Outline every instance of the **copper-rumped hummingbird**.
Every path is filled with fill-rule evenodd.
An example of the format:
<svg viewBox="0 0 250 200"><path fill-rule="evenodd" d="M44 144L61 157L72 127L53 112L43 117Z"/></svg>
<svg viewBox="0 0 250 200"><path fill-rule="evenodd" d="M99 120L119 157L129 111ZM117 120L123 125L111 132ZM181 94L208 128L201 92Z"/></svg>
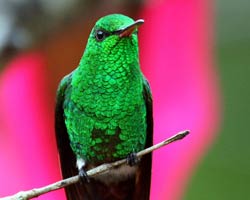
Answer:
<svg viewBox="0 0 250 200"><path fill-rule="evenodd" d="M135 21L129 17L119 14L112 14L103 17L98 20L92 30L88 39L86 48L77 68L62 79L58 88L55 115L55 120L56 136L61 166L62 174L65 179L78 173L86 180L86 183L78 183L66 188L67 199L72 200L99 200L103 199L108 200L148 200L150 192L151 172L151 153L138 160L135 153L147 147L152 145L153 120L152 113L152 101L150 88L148 83L140 69L138 51L138 41L137 28L145 22L141 19ZM128 164L111 170L104 174L98 175L94 177L88 177L86 171L101 164L112 162L123 158L127 158Z"/></svg>

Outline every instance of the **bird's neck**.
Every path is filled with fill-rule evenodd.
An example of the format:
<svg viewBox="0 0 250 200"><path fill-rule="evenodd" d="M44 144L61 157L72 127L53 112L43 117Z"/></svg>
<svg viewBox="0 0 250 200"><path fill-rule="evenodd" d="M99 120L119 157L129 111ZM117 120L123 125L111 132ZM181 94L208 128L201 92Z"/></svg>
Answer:
<svg viewBox="0 0 250 200"><path fill-rule="evenodd" d="M141 80L137 80L142 75L139 66L139 60L137 54L133 55L129 54L125 54L119 56L117 55L106 57L93 58L89 59L88 55L84 55L77 69L74 73L73 83L76 87L80 87L83 89L93 88L97 87L103 90L110 88L120 89L124 88L124 85L128 85L128 82L132 84Z"/></svg>

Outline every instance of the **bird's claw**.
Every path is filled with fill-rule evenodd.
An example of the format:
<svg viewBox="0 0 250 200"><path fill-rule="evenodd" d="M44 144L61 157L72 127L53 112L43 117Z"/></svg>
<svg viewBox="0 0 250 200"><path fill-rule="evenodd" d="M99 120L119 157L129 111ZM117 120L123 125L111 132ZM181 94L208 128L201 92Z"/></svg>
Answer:
<svg viewBox="0 0 250 200"><path fill-rule="evenodd" d="M79 175L81 183L89 183L90 181L89 177L86 172L84 168L81 168L79 171Z"/></svg>
<svg viewBox="0 0 250 200"><path fill-rule="evenodd" d="M127 163L128 165L133 166L137 165L140 161L140 160L136 153L135 152L131 152L133 153L128 154L127 159Z"/></svg>

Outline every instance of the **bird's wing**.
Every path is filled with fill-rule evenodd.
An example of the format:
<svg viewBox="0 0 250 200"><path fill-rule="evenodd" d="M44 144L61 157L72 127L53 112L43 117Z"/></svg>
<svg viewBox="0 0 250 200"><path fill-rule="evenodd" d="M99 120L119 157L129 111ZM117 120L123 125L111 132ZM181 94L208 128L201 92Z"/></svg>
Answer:
<svg viewBox="0 0 250 200"><path fill-rule="evenodd" d="M137 174L136 177L136 184L134 198L132 199L145 200L149 200L150 196L151 176L152 157L151 153L142 157L139 165L139 169ZM152 97L150 88L147 80L144 77L143 90L143 94L146 105L146 109L147 113L146 115L147 119L147 135L146 144L145 148L152 146L153 142L153 123L152 102Z"/></svg>
<svg viewBox="0 0 250 200"><path fill-rule="evenodd" d="M63 104L64 104L66 94L67 94L65 91L69 92L71 85L71 74L65 76L60 83L57 93L55 113L55 128L57 144L59 155L61 167L61 171L64 179L78 174L78 171L76 167L76 157L73 152L70 146L70 143L67 131L65 124ZM84 195L86 198L83 199L89 199L91 198L87 198L87 193L85 189L83 184L77 183L76 183L65 188L66 194L68 200L82 200Z"/></svg>

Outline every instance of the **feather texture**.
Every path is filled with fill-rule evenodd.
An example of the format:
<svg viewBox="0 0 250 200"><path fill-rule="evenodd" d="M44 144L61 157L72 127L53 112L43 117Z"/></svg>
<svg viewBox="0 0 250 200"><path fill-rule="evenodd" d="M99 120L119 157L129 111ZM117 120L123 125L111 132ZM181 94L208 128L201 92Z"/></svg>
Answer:
<svg viewBox="0 0 250 200"><path fill-rule="evenodd" d="M57 92L57 97L55 113L55 125L57 142L63 178L67 178L76 175L78 172L76 162L86 163L85 171L103 163L112 162L126 157L128 154L139 151L152 145L153 124L152 109L152 97L148 82L143 76L139 68L138 57L138 46L137 35L130 35L126 38L121 38L117 35L112 36L112 33L126 25L131 27L135 26L132 19L121 15L110 15L99 20L92 31L84 54L77 69L62 79ZM112 170L106 174L95 177L90 179L90 183L79 183L69 186L65 189L68 200L100 200L104 199L123 200L148 200L150 193L151 171L152 156L149 154L142 157L138 165L132 167L128 166L123 166ZM96 29L101 27L107 31L112 28L109 33L109 42L104 40L101 44L95 37ZM103 57L95 58L101 52ZM116 57L118 51L119 57ZM89 60L90 57L95 59ZM112 46L113 43L117 45Z"/></svg>

